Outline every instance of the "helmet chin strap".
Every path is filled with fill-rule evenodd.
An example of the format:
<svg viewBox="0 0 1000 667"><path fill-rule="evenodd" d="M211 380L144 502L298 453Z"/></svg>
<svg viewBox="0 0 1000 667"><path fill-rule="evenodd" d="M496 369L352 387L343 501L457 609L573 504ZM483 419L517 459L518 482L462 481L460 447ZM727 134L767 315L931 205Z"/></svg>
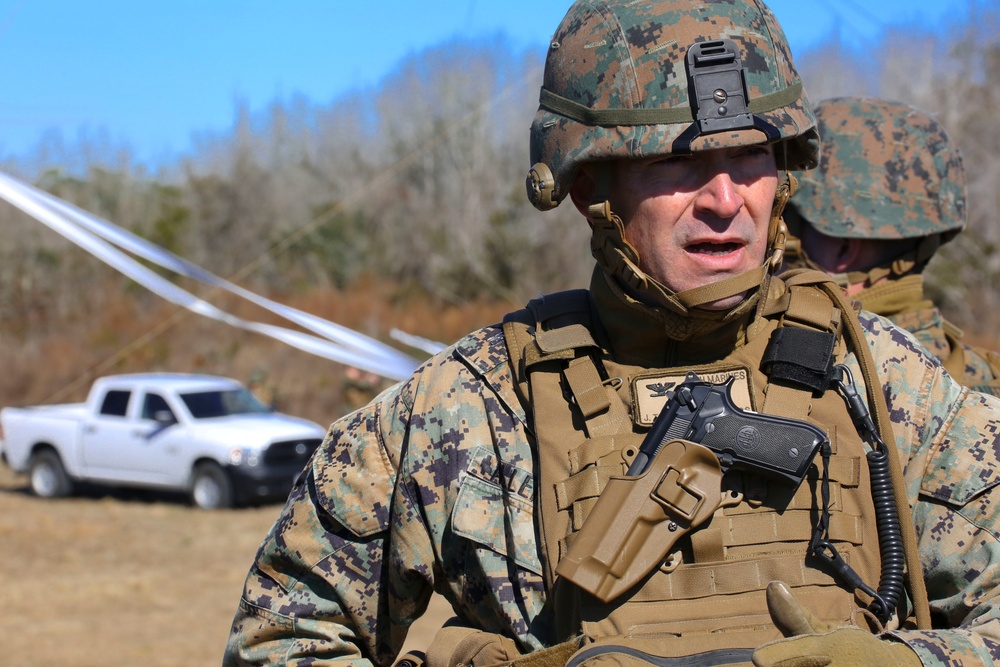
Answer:
<svg viewBox="0 0 1000 667"><path fill-rule="evenodd" d="M768 254L765 263L768 269L768 274L772 275L780 269L784 258L785 249L789 236L788 228L782 216L789 200L798 188L798 180L787 168L783 170L784 178L777 186L768 225L768 240L767 250ZM787 142L783 142L779 145L783 155L783 164L788 165L788 147Z"/></svg>
<svg viewBox="0 0 1000 667"><path fill-rule="evenodd" d="M599 165L595 175L596 195L594 202L589 206L587 217L592 229L591 250L601 269L615 280L631 298L640 303L667 311L669 319L686 318L704 321L700 324L692 322L685 326L679 326L679 321L669 328L676 332L701 333L724 321L728 321L749 311L766 290L771 276L782 263L788 231L781 214L796 185L795 177L786 171L784 180L777 188L768 226L768 251L762 265L737 275L681 292L675 292L640 269L640 259L637 250L625 238L624 221L612 211L609 196L611 185L611 167L606 164ZM738 295L746 295L738 305L730 309L712 310L704 306Z"/></svg>

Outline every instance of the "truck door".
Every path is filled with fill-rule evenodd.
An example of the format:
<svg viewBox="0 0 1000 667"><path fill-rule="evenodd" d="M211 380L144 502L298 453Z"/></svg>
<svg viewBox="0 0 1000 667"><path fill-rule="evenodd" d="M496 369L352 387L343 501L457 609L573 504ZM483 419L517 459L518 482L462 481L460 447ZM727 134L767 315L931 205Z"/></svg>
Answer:
<svg viewBox="0 0 1000 667"><path fill-rule="evenodd" d="M134 478L130 469L134 456L129 456L141 443L141 433L136 422L128 418L128 409L132 399L133 391L126 389L110 389L106 393L96 413L85 419L81 433L81 448L87 477L98 479L126 481Z"/></svg>
<svg viewBox="0 0 1000 667"><path fill-rule="evenodd" d="M177 449L175 444L168 442L179 428L167 401L160 394L114 389L107 392L97 414L83 426L82 447L88 476L97 479L143 484L162 484L167 480L173 458L170 452Z"/></svg>
<svg viewBox="0 0 1000 667"><path fill-rule="evenodd" d="M189 473L189 467L181 460L182 444L187 435L184 426L178 422L177 414L162 394L146 391L142 398L142 406L138 416L139 431L142 435L141 444L132 452L134 469L148 481L174 485L183 484Z"/></svg>

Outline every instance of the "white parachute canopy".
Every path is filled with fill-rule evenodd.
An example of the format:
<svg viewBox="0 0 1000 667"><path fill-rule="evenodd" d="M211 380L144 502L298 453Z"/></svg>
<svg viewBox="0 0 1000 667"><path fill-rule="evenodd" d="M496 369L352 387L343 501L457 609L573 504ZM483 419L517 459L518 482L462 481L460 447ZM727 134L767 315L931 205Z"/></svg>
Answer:
<svg viewBox="0 0 1000 667"><path fill-rule="evenodd" d="M332 322L273 301L236 285L209 272L136 235L0 172L0 197L159 296L196 313L242 329L265 335L307 352L395 380L406 379L418 367L418 360L382 342ZM129 255L124 250L177 274L240 296L313 333L307 333L283 327L243 319L221 310L152 271ZM391 335L402 342L432 353L444 348L442 344L406 334L394 329Z"/></svg>

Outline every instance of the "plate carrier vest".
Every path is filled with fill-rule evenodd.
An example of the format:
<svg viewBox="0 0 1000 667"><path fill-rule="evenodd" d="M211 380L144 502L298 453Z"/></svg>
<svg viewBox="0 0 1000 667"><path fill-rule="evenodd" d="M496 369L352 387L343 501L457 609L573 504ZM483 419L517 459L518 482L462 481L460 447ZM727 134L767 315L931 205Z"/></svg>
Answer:
<svg viewBox="0 0 1000 667"><path fill-rule="evenodd" d="M818 558L809 555L810 541L822 510L820 456L799 488L735 471L726 472L717 509L698 527L679 526L666 559L622 596L604 602L557 575L556 569L608 484L620 484L650 424L649 405L692 370L704 379L736 375L743 409L810 421L827 432L830 441L828 539L863 581L875 586L882 570L865 446L841 396L822 385L834 363L843 362L850 344L861 366L863 390L890 452L891 473L909 571L919 571L913 530L881 385L853 308L826 274L802 269L773 280L766 304L749 328L746 343L714 364L695 367L655 369L618 364L598 342L601 330L586 289L546 295L505 318L504 331L519 391L531 410L537 449L539 536L556 641L578 641L588 653L569 661L574 667L612 647L619 660L672 664L670 658L737 649L752 649L780 637L768 615L764 591L771 580L783 580L803 605L821 618L849 624L871 599L843 584ZM891 623L892 627L930 627L922 577L914 578ZM816 332L831 343L820 351L805 342ZM742 664L747 652L738 660L703 664ZM808 333L782 336L787 329Z"/></svg>

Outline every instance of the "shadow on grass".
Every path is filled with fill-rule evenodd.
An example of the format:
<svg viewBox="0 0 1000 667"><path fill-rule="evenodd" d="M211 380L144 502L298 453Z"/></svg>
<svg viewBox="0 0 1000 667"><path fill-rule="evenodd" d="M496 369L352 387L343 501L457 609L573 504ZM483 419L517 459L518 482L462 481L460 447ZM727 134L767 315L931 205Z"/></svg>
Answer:
<svg viewBox="0 0 1000 667"><path fill-rule="evenodd" d="M160 504L170 504L186 506L196 510L188 495L184 492L145 488L108 486L86 482L74 482L73 494L65 498L51 499L37 497L31 490L27 475L15 475L8 469L8 473L13 474L13 479L0 486L0 495L14 495L32 498L40 502L81 501L101 501L109 499L122 502L147 505ZM253 508L284 504L285 497L254 500L243 502L231 509Z"/></svg>

